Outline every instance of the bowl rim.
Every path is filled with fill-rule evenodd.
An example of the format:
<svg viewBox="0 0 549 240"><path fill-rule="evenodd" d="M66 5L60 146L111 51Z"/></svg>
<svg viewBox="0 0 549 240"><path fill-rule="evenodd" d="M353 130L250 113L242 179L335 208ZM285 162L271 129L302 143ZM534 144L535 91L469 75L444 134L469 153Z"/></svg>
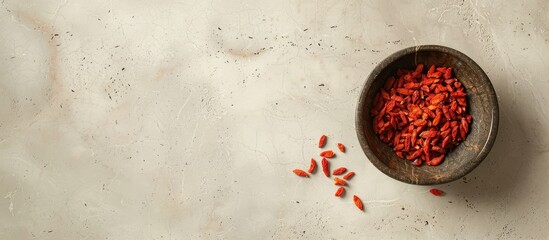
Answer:
<svg viewBox="0 0 549 240"><path fill-rule="evenodd" d="M495 142L499 124L499 106L495 90L489 78L482 68L473 60L462 52L452 48L439 45L418 45L399 50L395 52L376 65L376 66L369 75L363 85L359 96L355 113L355 128L360 146L370 162L379 170L389 177L405 183L417 185L431 185L442 184L454 181L461 178L469 173L479 165L487 156ZM366 140L364 126L362 119L367 90L371 87L374 81L383 70L390 64L401 57L410 53L417 53L421 51L440 51L452 55L465 62L481 73L481 78L487 83L488 89L488 94L490 99L494 104L492 111L492 119L488 137L482 148L475 157L476 161L471 161L465 165L465 170L461 174L444 176L438 179L428 178L430 179L421 179L413 180L402 175L390 168L379 160L377 156L371 150ZM415 64L417 65L417 59Z"/></svg>

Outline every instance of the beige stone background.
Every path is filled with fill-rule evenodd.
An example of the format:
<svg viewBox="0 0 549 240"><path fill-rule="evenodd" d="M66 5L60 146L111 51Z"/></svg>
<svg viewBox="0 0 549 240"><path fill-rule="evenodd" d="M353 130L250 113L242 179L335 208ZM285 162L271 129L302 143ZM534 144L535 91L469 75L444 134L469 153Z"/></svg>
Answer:
<svg viewBox="0 0 549 240"><path fill-rule="evenodd" d="M549 239L549 98L549 2L541 0L523 1L358 1L346 0L286 1L169 1L121 0L117 1L3 0L0 9L0 239L482 239ZM428 193L428 187L402 184L378 172L361 151L354 130L354 108L365 78L378 62L399 49L420 44L438 44L458 49L473 58L489 75L498 95L501 115L499 134L491 154L473 173L453 183L437 186L448 193L438 199ZM319 174L303 180L290 173L296 167L306 168L309 158L317 155L316 141L323 132L330 137L329 146L343 141L349 152L335 161L357 172L344 199L333 198L335 187ZM367 210L362 214L351 204L351 194L362 196Z"/></svg>

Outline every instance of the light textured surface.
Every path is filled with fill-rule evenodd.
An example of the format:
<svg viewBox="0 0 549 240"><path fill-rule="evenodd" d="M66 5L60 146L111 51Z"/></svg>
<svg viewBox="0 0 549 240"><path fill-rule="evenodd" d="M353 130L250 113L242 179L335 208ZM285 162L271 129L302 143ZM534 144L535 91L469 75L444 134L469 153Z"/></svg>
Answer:
<svg viewBox="0 0 549 240"><path fill-rule="evenodd" d="M232 1L159 1L132 0L110 1L36 1L4 0L0 8L0 193L0 239L365 239L549 239L549 109L549 67L549 2L541 0L524 1L511 4L507 1ZM440 186L448 195L438 198L428 194L428 187L407 185L388 178L372 166L361 151L354 130L354 111L360 88L375 64L396 50L419 44L440 44L458 49L473 58L489 75L499 96L501 117L498 139L490 155L475 171L460 181ZM322 132L329 136L329 147L343 141L349 150L334 161L334 166L344 165L357 172L344 199L332 197L336 188L319 173L309 179L300 179L290 172L297 167L306 168L310 158L319 152L315 145ZM352 193L362 197L367 211L359 213L351 202Z"/></svg>

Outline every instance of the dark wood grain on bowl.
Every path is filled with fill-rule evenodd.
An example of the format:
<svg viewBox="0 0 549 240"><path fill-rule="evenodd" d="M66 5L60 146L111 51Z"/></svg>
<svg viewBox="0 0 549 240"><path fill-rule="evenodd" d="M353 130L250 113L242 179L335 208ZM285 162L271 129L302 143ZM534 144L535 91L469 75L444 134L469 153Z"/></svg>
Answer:
<svg viewBox="0 0 549 240"><path fill-rule="evenodd" d="M390 177L407 183L423 185L441 184L461 178L474 169L486 156L494 143L497 132L499 112L496 94L488 77L482 69L471 59L459 51L447 47L432 45L426 45L403 49L393 54L383 61L372 71L365 84L358 102L356 114L356 131L362 148L370 161L380 170ZM380 140L373 130L370 112L374 97L388 77L394 75L398 68L413 69L420 63L428 68L432 65L452 67L456 76L463 85L467 93L468 109L473 119L467 139L450 152L446 157L443 163L438 166L430 166L424 165L420 167L413 166L411 162L397 157L392 149Z"/></svg>

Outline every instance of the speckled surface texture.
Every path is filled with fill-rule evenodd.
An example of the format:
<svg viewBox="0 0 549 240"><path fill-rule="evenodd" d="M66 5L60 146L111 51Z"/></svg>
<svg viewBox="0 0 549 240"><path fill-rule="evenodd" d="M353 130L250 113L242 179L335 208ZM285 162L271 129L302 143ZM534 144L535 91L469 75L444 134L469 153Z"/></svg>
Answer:
<svg viewBox="0 0 549 240"><path fill-rule="evenodd" d="M549 2L540 0L511 3L504 1L170 1L123 0L117 1L41 1L5 0L0 3L0 183L0 239L410 239L549 239L549 108L549 67ZM443 45L462 51L478 63L491 79L498 96L500 123L497 140L490 154L472 173L453 183L437 186L448 194L434 198L426 187L402 183L384 175L366 159L355 134L354 115L360 90L372 69L391 53L407 47L427 44ZM334 198L335 186L319 173L308 179L298 178L290 171L296 167L307 168L309 159L318 154L317 139L323 132L329 136L328 146L343 141L349 151L333 160L335 166L344 165L357 173L343 199ZM363 198L366 212L358 212L351 202L353 193Z"/></svg>

